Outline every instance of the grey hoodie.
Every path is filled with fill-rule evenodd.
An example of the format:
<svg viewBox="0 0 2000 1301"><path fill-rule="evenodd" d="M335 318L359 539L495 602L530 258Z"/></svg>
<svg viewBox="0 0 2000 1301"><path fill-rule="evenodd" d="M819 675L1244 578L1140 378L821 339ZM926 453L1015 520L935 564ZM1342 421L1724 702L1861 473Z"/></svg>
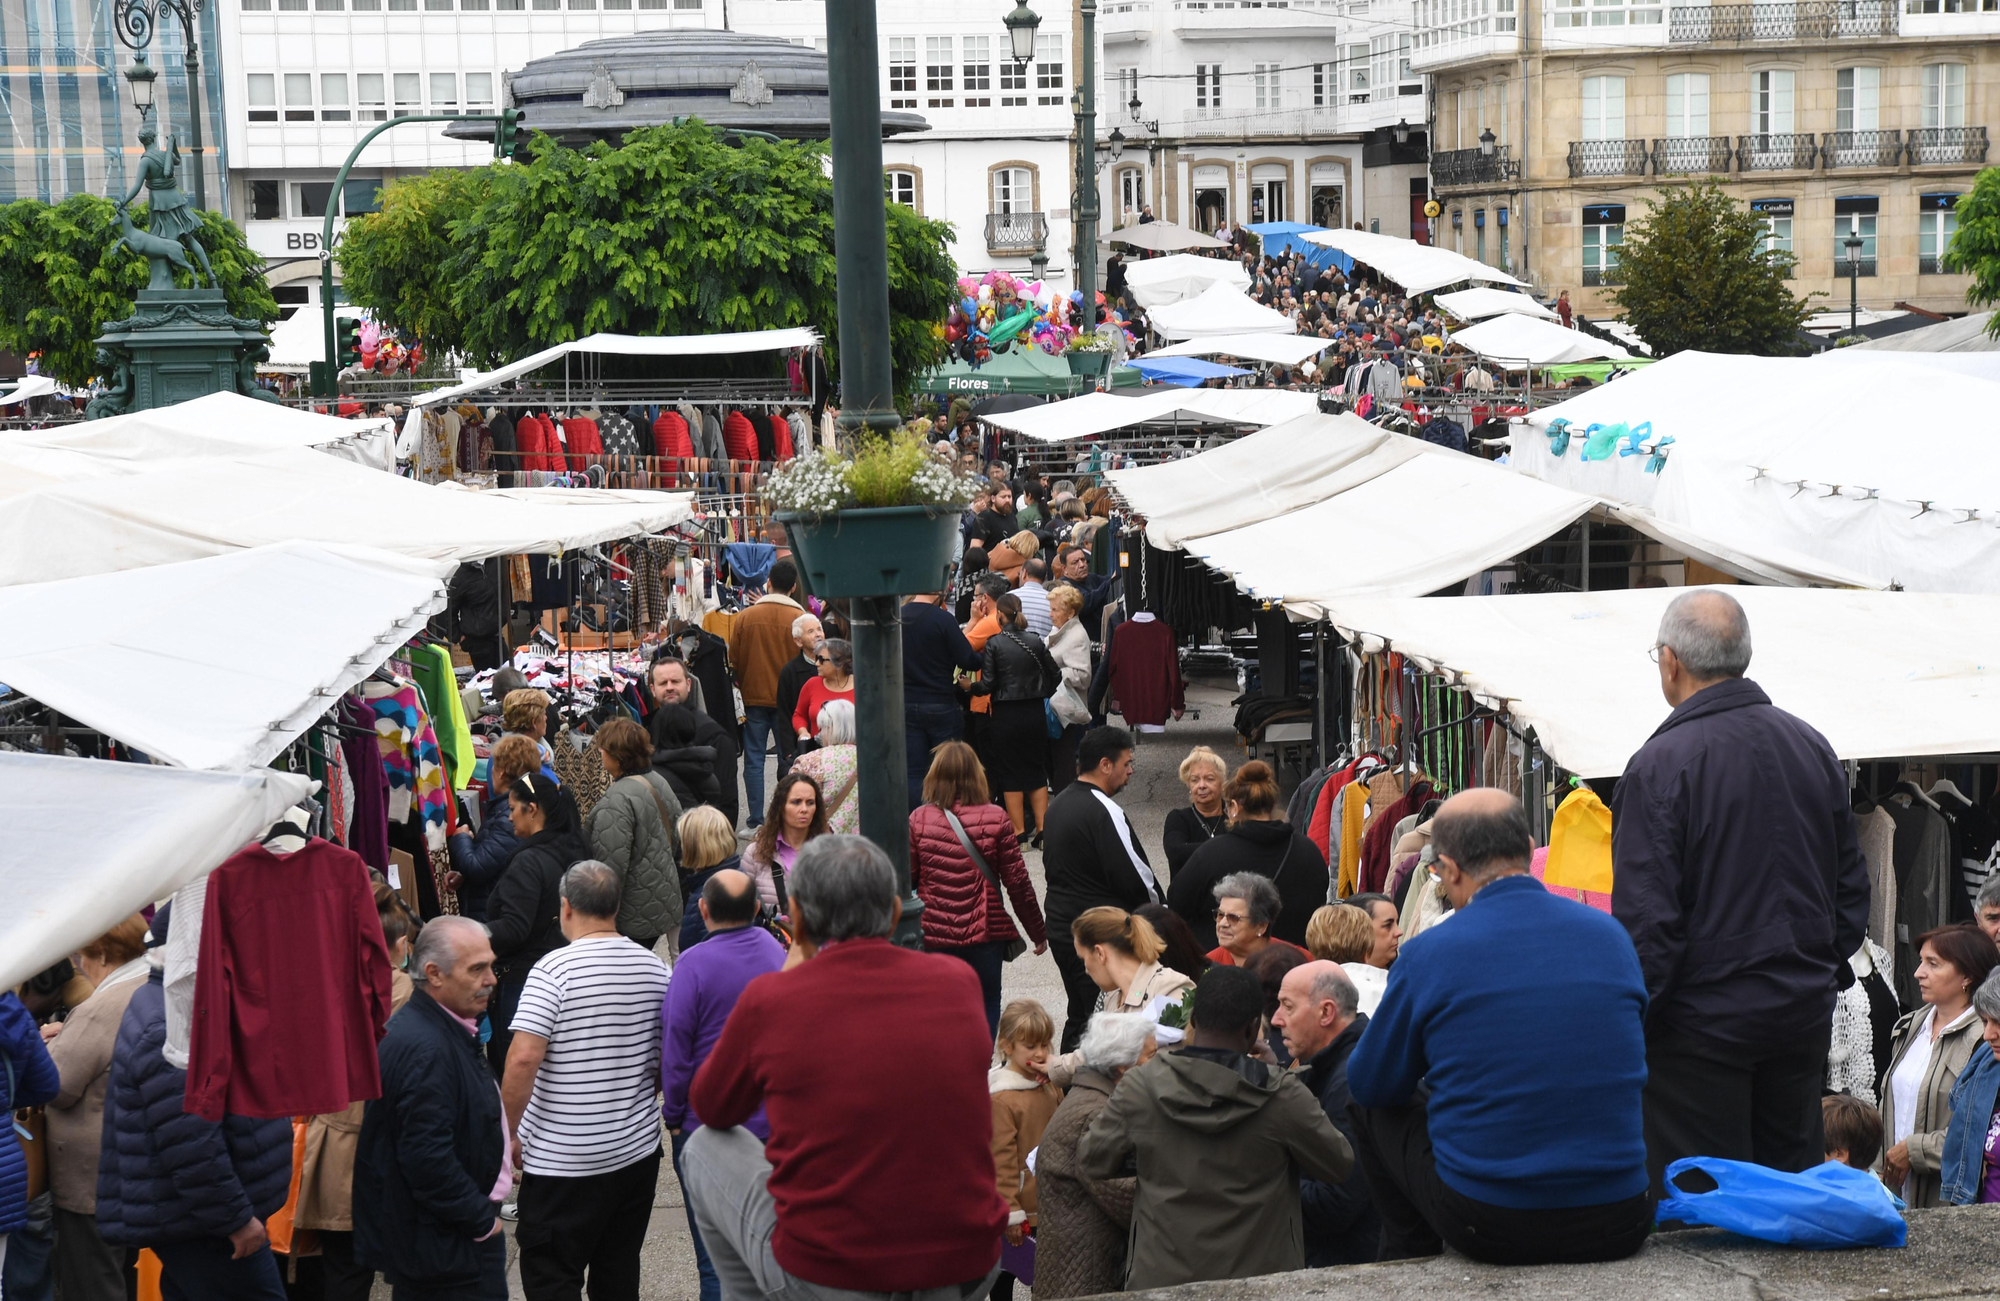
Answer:
<svg viewBox="0 0 2000 1301"><path fill-rule="evenodd" d="M1301 1174L1332 1183L1344 1182L1353 1167L1353 1151L1300 1080L1238 1053L1186 1048L1162 1054L1126 1074L1079 1144L1078 1159L1082 1173L1096 1180L1137 1173L1138 1191L1133 1213L1125 1286L1127 1290L1255 1276L1305 1267L1299 1181Z"/></svg>

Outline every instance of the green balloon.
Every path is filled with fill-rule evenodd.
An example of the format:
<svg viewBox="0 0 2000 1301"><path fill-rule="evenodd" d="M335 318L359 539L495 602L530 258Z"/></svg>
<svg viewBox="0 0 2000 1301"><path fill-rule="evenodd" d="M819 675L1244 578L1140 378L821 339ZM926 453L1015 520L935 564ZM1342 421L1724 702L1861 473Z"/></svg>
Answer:
<svg viewBox="0 0 2000 1301"><path fill-rule="evenodd" d="M988 333L989 345L996 345L1010 340L1034 320L1036 313L1033 309L1028 309L995 324Z"/></svg>

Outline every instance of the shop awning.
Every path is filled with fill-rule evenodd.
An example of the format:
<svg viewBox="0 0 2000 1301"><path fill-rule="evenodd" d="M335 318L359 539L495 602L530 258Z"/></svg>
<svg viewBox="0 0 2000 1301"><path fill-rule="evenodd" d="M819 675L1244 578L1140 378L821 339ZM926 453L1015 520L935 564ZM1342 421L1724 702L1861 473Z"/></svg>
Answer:
<svg viewBox="0 0 2000 1301"><path fill-rule="evenodd" d="M1279 389L1196 389L1145 393L1134 396L1093 393L1027 410L992 415L986 422L1043 441L1062 441L1144 424L1180 422L1191 427L1207 424L1272 425L1314 412L1318 404L1315 394Z"/></svg>
<svg viewBox="0 0 2000 1301"><path fill-rule="evenodd" d="M1060 395L1078 394L1086 386L1083 378L1072 374L1065 359L1049 356L1036 347L1017 347L991 358L977 368L962 360L952 362L924 374L919 390L936 394L987 396L997 394Z"/></svg>
<svg viewBox="0 0 2000 1301"><path fill-rule="evenodd" d="M1992 651L2000 639L2000 597L1742 586L1725 589L1746 608L1755 649L1749 674L1776 703L1822 732L1843 760L1988 753L2000 748L2000 670ZM1345 633L1365 635L1370 650L1386 641L1396 651L1461 675L1476 698L1505 705L1561 766L1588 777L1616 776L1669 712L1648 654L1666 606L1683 588L1593 593L1342 602L1332 619Z"/></svg>
<svg viewBox="0 0 2000 1301"><path fill-rule="evenodd" d="M554 553L668 528L690 517L692 494L628 492L619 500L554 505L511 499L505 495L422 484L308 451L179 459L123 476L38 485L0 500L0 587L153 566L288 541L357 542L407 556L453 562L518 553ZM0 443L0 483L10 477L4 443Z"/></svg>
<svg viewBox="0 0 2000 1301"><path fill-rule="evenodd" d="M594 354L657 357L734 355L787 350L817 346L822 341L816 329L802 327L760 331L677 336L641 336L601 333L559 344L475 377L467 382L421 394L412 399L412 406L429 406L485 391L499 384L532 373L573 354Z"/></svg>
<svg viewBox="0 0 2000 1301"><path fill-rule="evenodd" d="M1157 251L1174 251L1198 248L1207 249L1226 249L1229 245L1215 237L1172 222L1156 221L1149 223L1132 225L1112 232L1102 240L1107 244L1121 243L1131 247Z"/></svg>
<svg viewBox="0 0 2000 1301"><path fill-rule="evenodd" d="M1256 333L1294 333L1294 323L1281 312L1254 301L1233 285L1217 282L1195 296L1150 311L1147 315L1148 324L1154 333L1171 341L1213 335Z"/></svg>
<svg viewBox="0 0 2000 1301"><path fill-rule="evenodd" d="M1434 300L1437 306L1458 320L1470 322L1506 314L1528 315L1548 320L1559 320L1558 314L1538 302L1531 294L1486 286L1477 286L1468 289L1436 296Z"/></svg>
<svg viewBox="0 0 2000 1301"><path fill-rule="evenodd" d="M1604 359L1622 359L1630 356L1626 349L1539 317L1505 313L1452 333L1450 342L1508 369Z"/></svg>
<svg viewBox="0 0 2000 1301"><path fill-rule="evenodd" d="M1319 266L1340 265L1343 272L1351 268L1351 260L1328 247L1304 242L1300 237L1306 234L1323 232L1327 228L1305 223L1280 221L1248 224L1242 228L1259 237L1262 253L1266 256L1285 256L1297 251L1307 260Z"/></svg>
<svg viewBox="0 0 2000 1301"><path fill-rule="evenodd" d="M286 448L308 448L373 469L394 471L394 426L388 418L349 419L292 408L234 393L218 392L177 404L117 416L0 435L0 459L62 479L131 473L151 464L179 458L247 453Z"/></svg>
<svg viewBox="0 0 2000 1301"><path fill-rule="evenodd" d="M1246 293L1252 282L1249 272L1235 259L1182 254L1133 262L1126 269L1127 294L1142 307L1150 310L1196 296L1218 282Z"/></svg>
<svg viewBox="0 0 2000 1301"><path fill-rule="evenodd" d="M11 988L106 932L111 926L219 866L310 791L307 777L263 769L241 773L210 773L108 761L0 752L0 896L9 902L0 912L0 988Z"/></svg>
<svg viewBox="0 0 2000 1301"><path fill-rule="evenodd" d="M1299 236L1303 241L1342 251L1394 281L1412 296L1463 282L1525 286L1525 282L1495 268L1440 247L1420 244L1412 240L1362 231L1333 229Z"/></svg>
<svg viewBox="0 0 2000 1301"><path fill-rule="evenodd" d="M22 632L0 645L0 682L163 763L195 769L240 770L268 763L443 608L446 563L414 560L367 547L290 542L198 560L0 589L0 625Z"/></svg>
<svg viewBox="0 0 2000 1301"><path fill-rule="evenodd" d="M1168 357L1212 357L1224 356L1289 366L1295 366L1335 345L1338 340L1303 334L1252 333L1246 334L1203 336L1153 350L1140 359Z"/></svg>
<svg viewBox="0 0 2000 1301"><path fill-rule="evenodd" d="M1210 379L1239 377L1249 375L1250 371L1199 359L1182 357L1166 358L1141 357L1131 362L1131 367L1141 372L1149 380L1190 388L1196 387Z"/></svg>

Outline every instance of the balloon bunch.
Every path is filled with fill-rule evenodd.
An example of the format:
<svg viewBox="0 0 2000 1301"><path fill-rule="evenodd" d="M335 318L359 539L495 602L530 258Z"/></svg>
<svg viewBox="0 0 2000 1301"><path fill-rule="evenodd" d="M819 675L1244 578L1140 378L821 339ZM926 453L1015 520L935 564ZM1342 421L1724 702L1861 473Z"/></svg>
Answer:
<svg viewBox="0 0 2000 1301"><path fill-rule="evenodd" d="M952 355L976 367L1016 346L1033 347L1050 356L1061 355L1081 333L1088 332L1080 291L1063 295L1046 281L1029 281L997 269L979 278L964 275L956 284L961 295L938 330ZM1129 344L1136 347L1137 340L1121 312L1112 311L1104 318L1125 333ZM1106 307L1103 293L1096 294L1096 307Z"/></svg>

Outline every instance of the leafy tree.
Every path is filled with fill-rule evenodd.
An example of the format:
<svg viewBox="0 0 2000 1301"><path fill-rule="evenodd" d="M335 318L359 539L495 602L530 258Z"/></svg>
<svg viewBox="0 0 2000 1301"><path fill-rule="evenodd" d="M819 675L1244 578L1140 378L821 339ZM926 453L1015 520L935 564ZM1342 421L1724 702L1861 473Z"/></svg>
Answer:
<svg viewBox="0 0 2000 1301"><path fill-rule="evenodd" d="M1978 308L2000 303L2000 167L1989 167L1979 172L1970 191L1958 198L1955 209L1958 227L1943 256L1942 267L1949 272L1969 274L1973 280L1967 292L1967 303ZM2000 312L1989 319L1987 332L2000 338Z"/></svg>
<svg viewBox="0 0 2000 1301"><path fill-rule="evenodd" d="M382 190L380 212L351 220L338 254L349 299L370 308L381 322L487 366L598 331L661 336L811 325L837 344L832 186L821 145L745 138L733 143L701 123L636 129L617 147L564 148L538 135L533 161L399 180ZM887 206L892 356L899 389L942 358L944 346L933 327L949 309L956 273L946 251L950 228L893 204Z"/></svg>
<svg viewBox="0 0 2000 1301"><path fill-rule="evenodd" d="M21 355L40 352L43 372L73 387L85 385L97 373L93 341L108 323L129 317L150 276L147 259L125 247L107 264L103 256L119 236L115 205L101 196L73 195L54 206L28 198L0 206L0 346ZM232 314L268 323L278 318L278 307L264 279L264 259L249 248L240 227L213 210L203 212L202 242ZM179 272L176 283L183 288L198 287L195 278ZM134 224L145 225L146 208L133 208Z"/></svg>
<svg viewBox="0 0 2000 1301"><path fill-rule="evenodd" d="M1809 313L1809 301L1795 296L1786 285L1797 263L1792 253L1765 247L1763 223L1711 180L1664 192L1645 216L1627 228L1618 268L1622 284L1611 299L1626 311L1626 321L1660 357L1689 348L1721 353L1788 355L1796 351L1797 333Z"/></svg>

